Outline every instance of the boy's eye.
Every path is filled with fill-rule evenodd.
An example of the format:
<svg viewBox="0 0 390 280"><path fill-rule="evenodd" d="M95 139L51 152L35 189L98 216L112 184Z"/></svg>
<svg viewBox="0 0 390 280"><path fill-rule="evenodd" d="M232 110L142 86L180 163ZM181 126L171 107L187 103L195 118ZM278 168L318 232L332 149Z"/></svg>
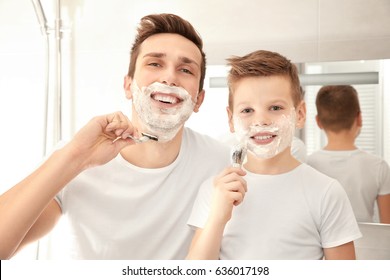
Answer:
<svg viewBox="0 0 390 280"><path fill-rule="evenodd" d="M273 106L271 106L270 109L272 111L277 111L282 109L282 107L275 105Z"/></svg>
<svg viewBox="0 0 390 280"><path fill-rule="evenodd" d="M244 108L246 109L240 110L242 111L240 112L245 114L253 112L253 109L249 108Z"/></svg>

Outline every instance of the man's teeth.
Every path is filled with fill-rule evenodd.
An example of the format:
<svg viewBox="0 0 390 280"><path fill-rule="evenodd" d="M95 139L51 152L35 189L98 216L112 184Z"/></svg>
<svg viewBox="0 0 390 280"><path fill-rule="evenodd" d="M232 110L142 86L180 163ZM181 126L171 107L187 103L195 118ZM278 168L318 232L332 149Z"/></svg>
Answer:
<svg viewBox="0 0 390 280"><path fill-rule="evenodd" d="M174 104L178 103L178 99L175 97L167 95L158 95L154 96L154 98L157 102L158 101L166 103Z"/></svg>

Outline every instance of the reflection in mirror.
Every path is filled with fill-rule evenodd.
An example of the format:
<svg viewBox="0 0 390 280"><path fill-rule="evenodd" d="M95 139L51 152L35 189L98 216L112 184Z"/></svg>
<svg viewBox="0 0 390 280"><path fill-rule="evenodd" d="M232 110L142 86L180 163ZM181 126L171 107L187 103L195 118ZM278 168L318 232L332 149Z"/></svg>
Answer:
<svg viewBox="0 0 390 280"><path fill-rule="evenodd" d="M389 87L389 78L385 78L385 65L390 62L387 60L376 60L374 61L355 61L335 62L313 63L306 63L303 68L304 74L302 80L306 92L305 97L307 104L307 119L303 133L303 138L307 146L308 154L323 147L326 143L326 139L324 133L318 129L315 120L316 111L315 104L315 100L316 94L321 86L329 84L349 84L355 87L358 93L363 117L363 128L355 144L361 149L389 160L389 141L384 140L388 137L389 133L387 127L383 125L389 117L389 111L384 107L386 103L384 99L388 98L389 92L384 92L385 88ZM314 75L313 79L309 79L311 75Z"/></svg>

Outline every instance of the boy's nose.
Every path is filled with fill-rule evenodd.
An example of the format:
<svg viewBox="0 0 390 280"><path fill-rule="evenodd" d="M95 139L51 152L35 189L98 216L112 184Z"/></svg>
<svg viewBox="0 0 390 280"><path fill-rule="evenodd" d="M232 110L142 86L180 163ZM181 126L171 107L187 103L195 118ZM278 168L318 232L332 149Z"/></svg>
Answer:
<svg viewBox="0 0 390 280"><path fill-rule="evenodd" d="M271 119L269 117L265 112L258 112L256 115L255 123L254 124L258 126L267 126L272 124L273 123Z"/></svg>

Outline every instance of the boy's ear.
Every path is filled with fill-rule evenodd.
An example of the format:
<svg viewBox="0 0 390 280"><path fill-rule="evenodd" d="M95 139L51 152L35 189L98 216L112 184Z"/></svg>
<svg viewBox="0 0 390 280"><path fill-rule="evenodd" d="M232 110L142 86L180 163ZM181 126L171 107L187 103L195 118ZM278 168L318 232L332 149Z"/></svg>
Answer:
<svg viewBox="0 0 390 280"><path fill-rule="evenodd" d="M194 109L192 110L196 113L198 112L200 107L202 104L204 100L205 95L205 91L204 89L198 93L196 103Z"/></svg>
<svg viewBox="0 0 390 280"><path fill-rule="evenodd" d="M298 106L296 108L296 127L300 129L303 128L306 120L306 104L304 100L302 100Z"/></svg>
<svg viewBox="0 0 390 280"><path fill-rule="evenodd" d="M316 115L315 118L317 125L320 129L323 129L323 127L318 117L318 115Z"/></svg>
<svg viewBox="0 0 390 280"><path fill-rule="evenodd" d="M228 105L226 108L226 109L228 117L228 121L231 134L232 133L234 133L235 132L233 118L233 114Z"/></svg>
<svg viewBox="0 0 390 280"><path fill-rule="evenodd" d="M132 93L130 87L131 87L132 79L132 78L127 75L124 78L124 84L123 86L125 91L125 95L127 99L131 100L132 98Z"/></svg>
<svg viewBox="0 0 390 280"><path fill-rule="evenodd" d="M359 112L357 118L357 123L358 127L362 128L361 127L363 126L362 121L362 115L360 111Z"/></svg>

